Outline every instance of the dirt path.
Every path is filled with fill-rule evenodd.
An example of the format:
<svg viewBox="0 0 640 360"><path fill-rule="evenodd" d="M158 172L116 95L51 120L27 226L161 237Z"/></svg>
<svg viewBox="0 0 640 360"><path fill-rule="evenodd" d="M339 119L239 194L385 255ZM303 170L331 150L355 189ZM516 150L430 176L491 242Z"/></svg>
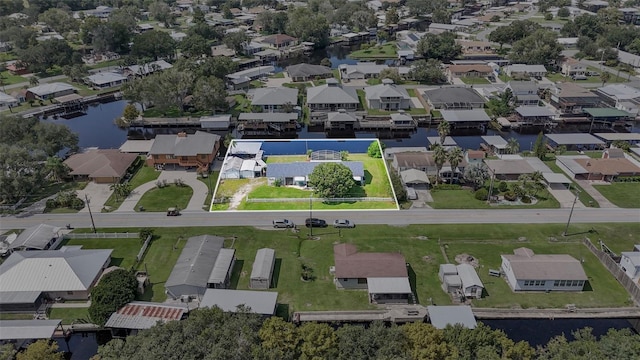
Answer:
<svg viewBox="0 0 640 360"><path fill-rule="evenodd" d="M244 198L256 187L262 184L267 179L261 178L250 179L249 183L241 187L232 197L230 201L228 210L236 210L241 203Z"/></svg>

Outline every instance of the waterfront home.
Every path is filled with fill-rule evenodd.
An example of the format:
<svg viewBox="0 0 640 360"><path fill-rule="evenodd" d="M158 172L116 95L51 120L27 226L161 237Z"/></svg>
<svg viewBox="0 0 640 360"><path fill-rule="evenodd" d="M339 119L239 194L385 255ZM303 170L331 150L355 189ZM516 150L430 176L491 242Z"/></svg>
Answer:
<svg viewBox="0 0 640 360"><path fill-rule="evenodd" d="M520 105L514 111L513 118L517 124L522 127L542 127L551 126L554 121L555 113L546 107L542 106L528 106Z"/></svg>
<svg viewBox="0 0 640 360"><path fill-rule="evenodd" d="M628 7L626 8L618 8L618 10L621 14L621 20L626 23L628 24L635 25L640 25L640 9L632 7Z"/></svg>
<svg viewBox="0 0 640 360"><path fill-rule="evenodd" d="M463 78L485 78L493 74L493 70L488 65L476 64L471 64L469 65L449 65L445 71L445 73L449 81L452 82L456 79Z"/></svg>
<svg viewBox="0 0 640 360"><path fill-rule="evenodd" d="M509 81L507 88L511 91L514 98L514 104L517 106L538 106L540 99L538 93L539 87L535 81Z"/></svg>
<svg viewBox="0 0 640 360"><path fill-rule="evenodd" d="M322 120L326 119L326 114L330 112L336 112L342 109L348 112L356 111L360 105L356 89L352 87L344 87L335 79L331 78L327 80L325 85L310 87L306 89L307 95L306 100L310 113L310 118L313 122L318 119Z"/></svg>
<svg viewBox="0 0 640 360"><path fill-rule="evenodd" d="M441 114L444 120L450 123L452 130L461 129L483 129L488 125L491 119L483 109L472 109L470 110L441 110Z"/></svg>
<svg viewBox="0 0 640 360"><path fill-rule="evenodd" d="M323 121L325 129L340 130L354 130L358 124L358 120L353 113L349 113L344 109L340 109L336 112L331 112L327 113L327 120Z"/></svg>
<svg viewBox="0 0 640 360"><path fill-rule="evenodd" d="M225 290L216 289L207 289L199 304L200 308L214 307L215 306L226 312L238 312L246 309L250 312L266 316L271 316L275 315L278 292L264 291L237 290L223 289Z"/></svg>
<svg viewBox="0 0 640 360"><path fill-rule="evenodd" d="M77 92L77 89L73 86L69 84L60 82L52 82L28 88L26 94L26 99L29 100L33 99L38 100L46 100L51 99L62 96L72 94Z"/></svg>
<svg viewBox="0 0 640 360"><path fill-rule="evenodd" d="M141 77L145 76L161 71L172 68L174 66L164 60L159 60L148 63L140 65L133 65L127 66L123 68L123 74L128 77Z"/></svg>
<svg viewBox="0 0 640 360"><path fill-rule="evenodd" d="M173 165L174 167L195 167L202 171L207 171L215 156L218 152L220 144L220 135L197 131L195 134L187 134L183 132L174 135L162 134L157 135L146 160L148 166L159 167L164 167L167 165Z"/></svg>
<svg viewBox="0 0 640 360"><path fill-rule="evenodd" d="M291 65L286 68L286 72L288 73L290 78L295 82L303 82L312 80L329 78L333 77L332 70L328 67L320 65L309 64L305 63L301 63L299 64Z"/></svg>
<svg viewBox="0 0 640 360"><path fill-rule="evenodd" d="M73 18L78 19L89 17L96 17L102 19L107 19L114 10L112 7L106 6L98 6L94 9L90 9L73 12Z"/></svg>
<svg viewBox="0 0 640 360"><path fill-rule="evenodd" d="M482 139L486 145L486 148L483 144L483 147L487 149L493 154L503 154L507 153L507 149L508 145L507 141L500 135L483 135Z"/></svg>
<svg viewBox="0 0 640 360"><path fill-rule="evenodd" d="M514 255L501 255L502 261L501 269L505 274L507 282L513 291L582 291L585 284L588 279L579 261L571 256L563 254L559 255L555 254L551 254L537 255L530 249L522 247L514 250Z"/></svg>
<svg viewBox="0 0 640 360"><path fill-rule="evenodd" d="M584 155L576 155L572 156L557 156L556 163L570 178L581 180L599 181L614 182L617 178L626 177L640 176L640 167L633 162L626 158L598 158L594 159Z"/></svg>
<svg viewBox="0 0 640 360"><path fill-rule="evenodd" d="M3 110L10 108L15 107L19 105L19 101L15 98L3 92L0 92L0 111Z"/></svg>
<svg viewBox="0 0 640 360"><path fill-rule="evenodd" d="M638 283L640 282L640 245L634 245L634 251L621 253L620 267L625 273L625 274L635 282Z"/></svg>
<svg viewBox="0 0 640 360"><path fill-rule="evenodd" d="M378 78L381 71L388 68L388 66L384 64L379 65L375 63L371 62L360 62L354 65L350 64L339 64L339 71L341 79L345 82L352 80L361 79Z"/></svg>
<svg viewBox="0 0 640 360"><path fill-rule="evenodd" d="M105 328L110 329L113 337L117 337L124 338L130 335L136 335L139 331L149 329L159 323L166 323L170 321L180 321L187 317L189 310L187 304L169 304L150 302L134 301L125 305L112 314L104 325Z"/></svg>
<svg viewBox="0 0 640 360"><path fill-rule="evenodd" d="M79 246L65 246L58 250L14 251L0 266L0 312L34 312L38 309L45 299L87 300L93 287L101 276L103 271L110 264L112 249L84 250Z"/></svg>
<svg viewBox="0 0 640 360"><path fill-rule="evenodd" d="M595 92L602 100L605 105L629 112L633 116L637 117L640 111L640 90L625 84L610 84L595 90Z"/></svg>
<svg viewBox="0 0 640 360"><path fill-rule="evenodd" d="M548 73L544 65L538 65L516 64L506 66L505 71L507 75L513 78L526 78L533 77L537 79L540 79Z"/></svg>
<svg viewBox="0 0 640 360"><path fill-rule="evenodd" d="M600 128L607 128L611 129L615 127L619 127L621 128L627 125L633 118L629 112L614 108L605 107L603 108L583 108L584 113L586 116L588 121L591 125L591 129L593 129L594 125Z"/></svg>
<svg viewBox="0 0 640 360"><path fill-rule="evenodd" d="M513 159L485 159L484 161L489 169L489 173L497 179L500 180L517 180L521 175L534 173L536 170L527 159L519 158L515 158Z"/></svg>
<svg viewBox="0 0 640 360"><path fill-rule="evenodd" d="M128 171L138 158L138 154L120 152L118 149L91 149L85 152L72 155L63 162L70 168L69 175L76 180L89 180L96 183L109 184L113 184L121 182L126 176Z"/></svg>
<svg viewBox="0 0 640 360"><path fill-rule="evenodd" d="M472 55L482 55L493 54L496 52L493 48L493 44L489 42L483 41L456 39L456 44L460 45L462 49L463 54L471 56Z"/></svg>
<svg viewBox="0 0 640 360"><path fill-rule="evenodd" d="M396 152L392 154L393 159L392 162L392 167L399 173L411 169L421 170L429 175L435 175L437 170L432 152L422 151L405 151L403 152Z"/></svg>
<svg viewBox="0 0 640 360"><path fill-rule="evenodd" d="M600 139L590 134L582 133L566 133L562 134L547 134L545 135L552 147L565 146L569 150L592 150L604 147L605 143Z"/></svg>
<svg viewBox="0 0 640 360"><path fill-rule="evenodd" d="M85 78L85 80L88 85L95 89L103 89L122 85L127 81L127 77L115 72L98 72L100 73L95 73Z"/></svg>
<svg viewBox="0 0 640 360"><path fill-rule="evenodd" d="M227 45L223 44L221 45L217 45L211 46L211 55L215 57L216 56L223 56L233 58L236 54L235 50L228 48Z"/></svg>
<svg viewBox="0 0 640 360"><path fill-rule="evenodd" d="M242 113L238 114L237 125L239 130L246 131L268 131L272 130L279 131L293 131L297 130L299 114L296 112L258 112L256 113Z"/></svg>
<svg viewBox="0 0 640 360"><path fill-rule="evenodd" d="M578 60L570 57L565 59L562 63L561 69L561 73L565 76L585 75L587 70L587 66L583 64Z"/></svg>
<svg viewBox="0 0 640 360"><path fill-rule="evenodd" d="M206 289L211 287L224 288L228 287L233 264L235 260L233 249L227 249L225 253L222 252L224 245L224 238L207 234L188 238L180 255L169 276L165 284L165 291L172 299L181 299L184 297L199 298L203 295ZM220 278L214 283L209 283L209 278Z"/></svg>
<svg viewBox="0 0 640 360"><path fill-rule="evenodd" d="M377 304L398 303L406 304L412 296L412 292L408 277L407 264L404 256L400 253L386 253L358 252L355 245L343 243L334 245L334 265L329 271L334 277L334 282L337 289L367 289L369 302Z"/></svg>
<svg viewBox="0 0 640 360"><path fill-rule="evenodd" d="M294 37L284 34L275 34L266 37L262 39L261 43L266 44L268 47L280 50L292 47L298 43L298 39Z"/></svg>
<svg viewBox="0 0 640 360"><path fill-rule="evenodd" d="M300 161L301 162L279 163L268 164L266 172L266 176L268 179L268 184L273 185L276 181L280 181L283 186L296 185L294 186L305 187L309 186L308 181L311 174L316 166L320 165L323 161L308 161L304 162ZM341 161L339 163L349 168L353 175L354 182L359 185L364 181L365 177L364 166L362 162L352 161Z"/></svg>
<svg viewBox="0 0 640 360"><path fill-rule="evenodd" d="M411 104L411 100L405 88L396 86L392 79L383 79L381 84L370 86L364 88L366 104L369 109L392 111L402 109L409 109Z"/></svg>
<svg viewBox="0 0 640 360"><path fill-rule="evenodd" d="M444 88L425 90L423 94L432 109L445 109L449 110L456 109L471 109L482 108L486 102L474 89L463 87L444 87Z"/></svg>
<svg viewBox="0 0 640 360"><path fill-rule="evenodd" d="M267 113L276 113L291 112L293 111L293 107L297 105L298 95L298 88L278 87L269 87L267 88L259 88L252 90L248 93L248 96L251 100L251 106L260 109L260 111Z"/></svg>
<svg viewBox="0 0 640 360"><path fill-rule="evenodd" d="M253 80L261 78L266 77L271 74L275 71L275 67L270 65L266 66L259 66L257 67L239 71L231 74L226 75L227 83L227 87L232 90L236 90L246 88L248 89L249 83Z"/></svg>
<svg viewBox="0 0 640 360"><path fill-rule="evenodd" d="M551 89L550 100L549 102L563 114L568 114L583 115L583 108L593 108L598 107L601 101L598 95L574 83L562 83L556 85L556 87Z"/></svg>
<svg viewBox="0 0 640 360"><path fill-rule="evenodd" d="M252 289L268 289L272 286L273 275L276 259L275 254L275 250L270 248L262 248L257 251L255 259L253 263L250 278L249 287Z"/></svg>

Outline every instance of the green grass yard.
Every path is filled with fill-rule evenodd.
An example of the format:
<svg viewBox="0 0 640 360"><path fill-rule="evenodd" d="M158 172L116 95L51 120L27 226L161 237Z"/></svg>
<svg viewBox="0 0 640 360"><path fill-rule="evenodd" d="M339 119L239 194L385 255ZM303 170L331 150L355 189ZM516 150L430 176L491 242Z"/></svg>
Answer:
<svg viewBox="0 0 640 360"><path fill-rule="evenodd" d="M87 307L81 307L77 308L53 308L49 309L48 317L51 319L61 319L63 325L69 325L75 322L85 322L90 323Z"/></svg>
<svg viewBox="0 0 640 360"><path fill-rule="evenodd" d="M176 207L179 209L185 209L187 206L193 194L193 189L188 186L177 186L172 184L162 188L155 187L145 193L138 202L135 207L135 210L138 211L139 207L143 207L145 211L154 212L166 212L168 207Z"/></svg>
<svg viewBox="0 0 640 360"><path fill-rule="evenodd" d="M380 46L376 46L363 50L358 50L354 51L348 55L349 58L358 59L397 59L397 48L395 42L390 42Z"/></svg>
<svg viewBox="0 0 640 360"><path fill-rule="evenodd" d="M167 110L162 110L158 108L149 108L144 111L142 115L144 117L165 117L169 118L182 117L199 117L211 115L212 112L209 110L204 110L192 112L188 112L180 111L176 108L166 109Z"/></svg>
<svg viewBox="0 0 640 360"><path fill-rule="evenodd" d="M461 77L460 79L463 83L471 85L482 84L490 84L491 82L485 78L475 77Z"/></svg>
<svg viewBox="0 0 640 360"><path fill-rule="evenodd" d="M407 92L410 97L417 97L416 90L416 89L409 88L405 90L407 91Z"/></svg>
<svg viewBox="0 0 640 360"><path fill-rule="evenodd" d="M273 290L279 293L278 302L289 306L289 311L316 310L353 310L370 308L365 291L352 291L336 290L328 268L333 265L333 244L341 242L354 243L360 251L382 252L393 251L402 253L411 267L410 279L420 303L427 304L430 297L436 304L451 304L451 299L441 290L437 274L439 265L446 262L439 245L443 246L451 262L457 254L465 253L476 257L481 265L477 272L485 285L488 295L485 299L472 301L475 307L563 307L567 304L575 304L579 307L605 307L628 306L628 295L609 273L580 242L584 234L561 237L564 224L521 224L514 226L507 224L458 224L453 225L412 225L404 226L364 225L338 232L334 228L315 229L314 234L319 240L307 240L307 230L303 228L298 234L288 230L261 229L249 227L204 227L160 228L155 230L156 237L138 268L142 269L146 263L153 287L140 299L158 301L165 300L164 285L188 237L206 234L217 235L230 239L236 236L236 241L227 240L227 245L236 249L237 260L232 279L232 288L248 289L249 276L257 249L265 247L274 248L276 253ZM513 250L523 246L529 247L539 254L567 253L579 259L583 259L591 290L577 293L512 293L503 278L488 277L488 268L497 269L500 264L500 254L511 254ZM629 251L637 241L640 230L640 223L620 224L572 224L572 233L581 233L593 228L598 233L591 240L603 239L613 251ZM82 245L86 248L114 248L114 260L125 266L133 263L140 246L139 239L104 239L88 240L75 239L67 241L68 245ZM301 261L313 268L316 281L304 282L300 280ZM131 229L107 229L116 232L131 231ZM549 241L550 236L563 241ZM526 237L526 241L519 241L519 237Z"/></svg>
<svg viewBox="0 0 640 360"><path fill-rule="evenodd" d="M143 165L139 168L130 180L129 183L131 186L131 190L135 190L139 186L148 182L156 180L160 176L160 171L156 170L152 167L147 166L144 162L144 158L142 156L140 161L143 161ZM116 198L115 194L112 194L107 200L103 206L108 207L112 210L116 210L121 205L124 199Z"/></svg>
<svg viewBox="0 0 640 360"><path fill-rule="evenodd" d="M628 182L630 183L613 183L609 185L593 185L603 196L616 205L623 208L640 208L640 183Z"/></svg>
<svg viewBox="0 0 640 360"><path fill-rule="evenodd" d="M483 201L475 199L473 191L465 189L457 190L431 190L431 194L433 198L434 202L430 203L430 207L437 209L488 209L535 208L560 208L559 202L545 189L539 192L537 196L539 200L536 204L530 205L490 205Z"/></svg>
<svg viewBox="0 0 640 360"><path fill-rule="evenodd" d="M7 85L11 85L21 83L28 83L29 79L18 75L14 75L8 72L8 71L4 71L0 73L0 80L2 80L2 85L6 86ZM10 93L14 90L8 89L7 89L6 93ZM4 87L0 86L0 90L4 89L2 88ZM17 90L21 90L19 89L14 89Z"/></svg>
<svg viewBox="0 0 640 360"><path fill-rule="evenodd" d="M277 155L273 156L268 156L266 160L266 164L273 163L285 163L294 162L307 161L308 157L305 155Z"/></svg>

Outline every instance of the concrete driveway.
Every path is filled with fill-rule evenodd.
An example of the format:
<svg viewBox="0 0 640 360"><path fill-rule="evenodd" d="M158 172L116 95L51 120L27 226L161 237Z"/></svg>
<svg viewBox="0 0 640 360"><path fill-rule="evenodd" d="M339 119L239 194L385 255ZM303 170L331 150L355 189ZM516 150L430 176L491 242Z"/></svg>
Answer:
<svg viewBox="0 0 640 360"><path fill-rule="evenodd" d="M560 184L555 186L548 186L547 188L551 195L557 199L560 204L561 208L571 208L575 199L575 194L568 189L564 185ZM575 208L586 207L579 200L575 204Z"/></svg>
<svg viewBox="0 0 640 360"><path fill-rule="evenodd" d="M77 190L78 197L85 201L85 193L89 199L91 210L95 212L100 212L108 198L111 196L112 192L110 189L110 184L97 184L93 182L89 182L87 186L82 190ZM80 212L88 212L89 210L86 205Z"/></svg>
<svg viewBox="0 0 640 360"><path fill-rule="evenodd" d="M193 194L187 206L183 211L202 211L202 208L207 195L207 185L197 179L197 173L193 170L189 171L183 170L163 170L157 180L152 181L141 185L132 191L132 192L123 203L115 212L126 212L135 211L135 207L145 192L146 192L156 187L156 182L159 181L165 180L169 183L173 183L177 179L181 179L186 185L191 187L193 191ZM168 207L173 206L168 203Z"/></svg>

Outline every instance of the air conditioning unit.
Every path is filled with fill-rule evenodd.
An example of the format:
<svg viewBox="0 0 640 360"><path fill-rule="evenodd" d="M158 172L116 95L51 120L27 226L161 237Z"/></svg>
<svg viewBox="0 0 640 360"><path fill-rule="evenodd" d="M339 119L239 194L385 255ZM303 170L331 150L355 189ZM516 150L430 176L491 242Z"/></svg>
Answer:
<svg viewBox="0 0 640 360"><path fill-rule="evenodd" d="M330 266L330 267L329 271L331 275L335 275L335 266Z"/></svg>
<svg viewBox="0 0 640 360"><path fill-rule="evenodd" d="M185 295L181 296L181 302L185 303L189 303L192 299L193 298L189 295Z"/></svg>

